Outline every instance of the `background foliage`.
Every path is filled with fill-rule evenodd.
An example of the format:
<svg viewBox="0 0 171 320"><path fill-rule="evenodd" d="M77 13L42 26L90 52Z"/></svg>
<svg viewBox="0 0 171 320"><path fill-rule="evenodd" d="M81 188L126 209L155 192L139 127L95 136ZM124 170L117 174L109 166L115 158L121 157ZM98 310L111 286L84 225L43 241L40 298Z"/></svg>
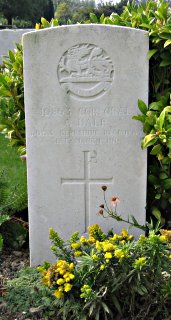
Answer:
<svg viewBox="0 0 171 320"><path fill-rule="evenodd" d="M9 49L8 55L4 61L3 59L3 66L1 70L0 77L0 130L11 142L11 144L19 147L18 151L23 154L25 151L25 124L24 101L24 95L23 72L23 61L22 46L18 44L14 53Z"/></svg>
<svg viewBox="0 0 171 320"><path fill-rule="evenodd" d="M39 20L40 20L41 16L45 16L46 18L53 18L54 10L52 13L52 8L53 4L51 0L31 0L33 1L27 0L0 0L0 12L7 20L8 25L12 25L13 23L13 18L19 17L17 18L28 20L32 22L32 26L34 26L35 22ZM50 13L50 17L49 16Z"/></svg>
<svg viewBox="0 0 171 320"><path fill-rule="evenodd" d="M137 103L141 114L133 118L142 122L145 135L142 144L143 148L149 147L148 172L148 192L147 207L148 217L153 216L170 227L171 215L171 122L171 108L170 104L171 82L171 13L170 2L162 0L157 1L149 0L146 2L137 3L135 2L130 3L126 6L121 14L114 12L109 16L101 15L100 18L94 13L90 13L90 20L85 22L99 23L124 26L144 29L149 32L150 46L149 56L150 62L150 68L149 81L150 85L149 96L149 104L147 107L142 100ZM17 145L21 154L25 152L24 101L23 88L22 49L19 45L14 53L9 50L9 54L4 63L5 67L0 75L0 129L10 140L12 144ZM60 25L60 14L57 21L53 19L50 24L46 19L41 19L42 24L37 24L37 29L45 27ZM71 1L74 9L82 4L73 0L66 1L58 1L56 9L56 14L61 5L69 6ZM87 1L87 4L94 3L91 1ZM72 12L77 13L73 8Z"/></svg>

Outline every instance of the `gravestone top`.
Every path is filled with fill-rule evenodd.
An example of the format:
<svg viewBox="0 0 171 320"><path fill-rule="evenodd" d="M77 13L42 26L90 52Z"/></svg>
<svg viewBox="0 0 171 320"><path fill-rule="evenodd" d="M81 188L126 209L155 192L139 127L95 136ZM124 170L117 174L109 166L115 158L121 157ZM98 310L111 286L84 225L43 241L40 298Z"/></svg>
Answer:
<svg viewBox="0 0 171 320"><path fill-rule="evenodd" d="M0 64L1 64L3 59L3 55L6 55L8 52L8 50L14 50L15 46L16 48L16 43L20 43L22 38L22 36L23 34L28 32L32 30L33 29L2 29L4 30L0 30Z"/></svg>
<svg viewBox="0 0 171 320"><path fill-rule="evenodd" d="M137 102L139 98L147 102L148 96L148 37L147 32L140 30L123 27L103 25L74 25L46 29L24 35L24 65L27 153L30 236L31 265L41 264L45 260L53 260L49 248L48 231L51 226L63 237L67 238L78 229L82 235L86 233L88 225L98 223L104 231L108 231L113 226L118 233L122 226L114 221L98 216L99 206L103 201L102 185L108 185L107 196L109 200L113 195L120 196L121 202L117 210L125 219L128 214L133 214L141 224L145 222L146 184L146 151L141 151L140 140L143 135L140 123L132 120L132 116L138 113ZM139 232L134 230L135 236Z"/></svg>

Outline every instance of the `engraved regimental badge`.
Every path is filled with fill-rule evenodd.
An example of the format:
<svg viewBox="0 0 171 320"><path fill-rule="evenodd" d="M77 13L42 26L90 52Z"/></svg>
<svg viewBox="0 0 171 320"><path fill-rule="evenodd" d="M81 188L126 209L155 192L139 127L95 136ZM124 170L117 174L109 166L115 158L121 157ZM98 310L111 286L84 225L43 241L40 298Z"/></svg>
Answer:
<svg viewBox="0 0 171 320"><path fill-rule="evenodd" d="M79 44L72 47L66 51L60 59L57 71L59 82L63 89L69 94L77 99L81 98L88 99L96 98L102 96L110 87L113 80L114 71L113 64L110 58L105 51L101 48L92 44Z"/></svg>

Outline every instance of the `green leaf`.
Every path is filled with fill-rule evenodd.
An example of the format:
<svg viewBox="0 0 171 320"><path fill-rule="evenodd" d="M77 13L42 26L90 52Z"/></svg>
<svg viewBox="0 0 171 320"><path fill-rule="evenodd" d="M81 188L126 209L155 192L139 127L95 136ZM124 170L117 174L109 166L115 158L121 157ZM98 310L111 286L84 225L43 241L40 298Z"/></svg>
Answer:
<svg viewBox="0 0 171 320"><path fill-rule="evenodd" d="M165 112L171 113L171 106L168 106L164 108Z"/></svg>
<svg viewBox="0 0 171 320"><path fill-rule="evenodd" d="M152 149L150 153L152 155L156 155L160 153L162 148L162 145L158 144L156 145L152 148Z"/></svg>
<svg viewBox="0 0 171 320"><path fill-rule="evenodd" d="M168 178L168 175L164 172L162 172L162 174L161 172L159 176L161 180L164 180Z"/></svg>
<svg viewBox="0 0 171 320"><path fill-rule="evenodd" d="M171 44L171 39L168 39L164 44L164 48L165 48L169 45Z"/></svg>
<svg viewBox="0 0 171 320"><path fill-rule="evenodd" d="M90 13L90 17L91 19L94 23L98 23L98 19L96 15L94 13Z"/></svg>
<svg viewBox="0 0 171 320"><path fill-rule="evenodd" d="M170 164L171 163L171 159L169 157L165 157L162 161L162 165L165 164Z"/></svg>
<svg viewBox="0 0 171 320"><path fill-rule="evenodd" d="M58 19L52 19L51 21L51 25L52 27L59 26L59 22Z"/></svg>
<svg viewBox="0 0 171 320"><path fill-rule="evenodd" d="M103 308L105 311L105 313L106 311L109 315L110 311L107 305L103 302L102 303Z"/></svg>
<svg viewBox="0 0 171 320"><path fill-rule="evenodd" d="M133 116L132 119L135 120L142 121L140 122L144 123L146 119L145 115L139 115L137 116Z"/></svg>
<svg viewBox="0 0 171 320"><path fill-rule="evenodd" d="M149 50L147 57L149 59L159 50L157 49L151 49L153 50Z"/></svg>
<svg viewBox="0 0 171 320"><path fill-rule="evenodd" d="M167 179L163 181L162 185L163 189L167 190L171 188L171 179Z"/></svg>
<svg viewBox="0 0 171 320"><path fill-rule="evenodd" d="M163 105L162 107L161 103L157 102L152 102L149 107L150 110L157 111L162 111L163 109Z"/></svg>
<svg viewBox="0 0 171 320"><path fill-rule="evenodd" d="M159 66L161 67L165 67L171 65L171 61L163 60L160 64Z"/></svg>
<svg viewBox="0 0 171 320"><path fill-rule="evenodd" d="M161 194L156 194L155 199L159 200L161 198Z"/></svg>
<svg viewBox="0 0 171 320"><path fill-rule="evenodd" d="M148 293L147 288L146 290L145 286L141 285L141 286L136 287L136 290L142 297L143 295Z"/></svg>
<svg viewBox="0 0 171 320"><path fill-rule="evenodd" d="M151 29L151 25L150 24L142 23L140 26L147 29ZM150 51L151 51L151 50L150 49Z"/></svg>
<svg viewBox="0 0 171 320"><path fill-rule="evenodd" d="M160 210L156 207L152 207L151 211L153 215L154 215L157 220L161 221L161 216L162 218Z"/></svg>
<svg viewBox="0 0 171 320"><path fill-rule="evenodd" d="M157 118L157 123L159 126L159 130L162 131L163 126L165 118L165 108L161 113L158 119Z"/></svg>
<svg viewBox="0 0 171 320"><path fill-rule="evenodd" d="M4 214L0 214L0 226L5 222L9 220L10 218L8 215Z"/></svg>
<svg viewBox="0 0 171 320"><path fill-rule="evenodd" d="M168 139L166 143L167 146L170 150L171 148L171 139Z"/></svg>
<svg viewBox="0 0 171 320"><path fill-rule="evenodd" d="M148 181L153 185L155 185L153 186L159 185L159 182L158 178L154 175L150 174L149 176L148 174Z"/></svg>
<svg viewBox="0 0 171 320"><path fill-rule="evenodd" d="M6 79L4 75L0 73L0 85L4 84L3 85L7 88L10 87L8 85L8 81L7 83Z"/></svg>
<svg viewBox="0 0 171 320"><path fill-rule="evenodd" d="M89 316L91 316L95 307L95 306L94 302L90 307L89 312Z"/></svg>
<svg viewBox="0 0 171 320"><path fill-rule="evenodd" d="M9 56L11 61L14 62L15 62L15 57L14 53L10 50L9 49L8 54Z"/></svg>
<svg viewBox="0 0 171 320"><path fill-rule="evenodd" d="M46 28L50 27L50 23L44 18L42 16L41 21L41 22L44 28Z"/></svg>
<svg viewBox="0 0 171 320"><path fill-rule="evenodd" d="M104 12L100 17L100 23L103 23L104 21Z"/></svg>
<svg viewBox="0 0 171 320"><path fill-rule="evenodd" d="M145 136L142 142L142 147L143 149L148 147L154 144L158 139L155 134L149 134Z"/></svg>
<svg viewBox="0 0 171 320"><path fill-rule="evenodd" d="M121 316L122 314L122 312L121 307L117 298L115 295L111 295L113 296L111 297L113 301L115 307L118 311Z"/></svg>
<svg viewBox="0 0 171 320"><path fill-rule="evenodd" d="M138 100L138 107L141 112L142 112L145 116L148 110L148 107L147 106L142 100Z"/></svg>
<svg viewBox="0 0 171 320"><path fill-rule="evenodd" d="M136 219L132 214L131 217L131 218L134 224L137 225L138 225L138 221Z"/></svg>

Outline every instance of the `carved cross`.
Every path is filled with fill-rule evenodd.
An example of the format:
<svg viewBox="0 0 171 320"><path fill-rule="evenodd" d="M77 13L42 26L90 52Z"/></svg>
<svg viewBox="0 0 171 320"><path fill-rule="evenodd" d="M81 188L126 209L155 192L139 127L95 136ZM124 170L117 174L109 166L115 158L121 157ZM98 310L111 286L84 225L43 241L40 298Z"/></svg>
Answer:
<svg viewBox="0 0 171 320"><path fill-rule="evenodd" d="M83 178L61 178L61 182L62 184L75 185L84 185L84 196L85 216L85 227L86 231L90 223L90 185L94 185L96 184L98 185L113 184L113 177L107 178L91 178L90 173L90 164L92 160L92 159L96 159L96 151L93 152L93 156L92 153L92 151L83 151L84 155L84 174Z"/></svg>

